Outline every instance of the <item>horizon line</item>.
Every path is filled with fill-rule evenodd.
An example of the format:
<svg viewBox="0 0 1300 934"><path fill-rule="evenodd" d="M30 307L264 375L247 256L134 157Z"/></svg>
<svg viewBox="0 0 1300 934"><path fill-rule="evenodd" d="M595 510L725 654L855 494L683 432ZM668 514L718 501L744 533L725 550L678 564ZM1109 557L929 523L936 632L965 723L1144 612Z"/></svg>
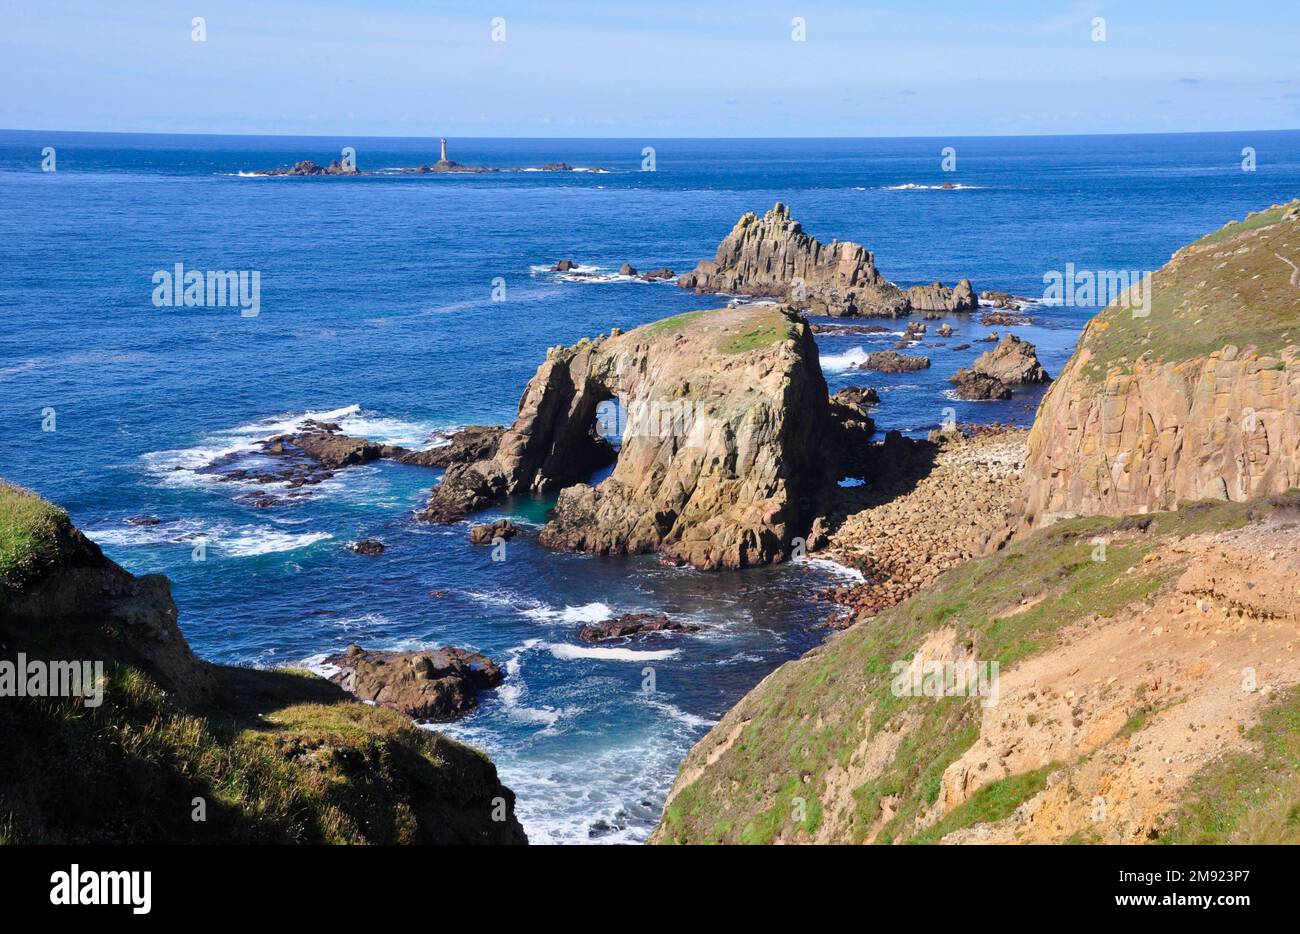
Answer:
<svg viewBox="0 0 1300 934"><path fill-rule="evenodd" d="M1140 132L1042 133L950 134L927 134L913 135L891 134L868 135L728 136L688 136L645 134L630 136L519 136L498 134L445 136L450 139L488 140L575 140L588 141L607 140L636 141L640 140L741 141L860 140L1043 139L1114 137L1150 137L1228 135L1248 133L1287 133L1300 132L1298 127L1269 129L1249 128L1225 130L1197 130ZM443 134L417 135L413 136L338 132L317 134L136 130L96 130L0 127L0 133L74 133L92 135L233 137L262 138L333 139L343 137L401 140L441 139Z"/></svg>

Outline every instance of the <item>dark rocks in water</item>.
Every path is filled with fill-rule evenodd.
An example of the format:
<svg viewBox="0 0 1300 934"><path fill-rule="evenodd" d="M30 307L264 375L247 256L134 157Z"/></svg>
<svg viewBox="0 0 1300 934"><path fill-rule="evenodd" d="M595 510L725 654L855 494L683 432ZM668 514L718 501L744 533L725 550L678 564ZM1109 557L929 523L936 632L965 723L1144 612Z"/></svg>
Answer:
<svg viewBox="0 0 1300 934"><path fill-rule="evenodd" d="M842 446L847 449L857 444L866 443L875 432L875 422L868 413L869 407L879 402L878 394L871 388L852 387L841 390L830 397L830 412L832 420L840 430Z"/></svg>
<svg viewBox="0 0 1300 934"><path fill-rule="evenodd" d="M647 280L662 280L671 279L675 274L674 270L664 267L660 267L640 274L640 278Z"/></svg>
<svg viewBox="0 0 1300 934"><path fill-rule="evenodd" d="M637 276L637 270L628 263L625 262L620 266L619 275L626 276Z"/></svg>
<svg viewBox="0 0 1300 934"><path fill-rule="evenodd" d="M986 326L1013 326L1034 324L1031 316L1005 311L993 311L984 313L980 317L980 323Z"/></svg>
<svg viewBox="0 0 1300 934"><path fill-rule="evenodd" d="M453 434L449 443L422 451L405 452L395 458L399 463L438 468L445 468L457 463L467 463L493 457L505 429L500 426L469 425Z"/></svg>
<svg viewBox="0 0 1300 934"><path fill-rule="evenodd" d="M662 614L645 614L629 613L595 623L584 624L578 632L578 639L587 642L597 642L633 636L639 634L658 632L694 632L700 630L698 626L674 621Z"/></svg>
<svg viewBox="0 0 1300 934"><path fill-rule="evenodd" d="M843 388L831 396L832 401L838 401L864 407L874 406L880 404L880 397L876 389L872 387L862 387L854 386Z"/></svg>
<svg viewBox="0 0 1300 934"><path fill-rule="evenodd" d="M498 539L507 540L517 536L518 530L509 519L500 519L490 524L477 524L472 527L469 534L469 543L478 545L494 543Z"/></svg>
<svg viewBox="0 0 1300 934"><path fill-rule="evenodd" d="M324 662L341 669L329 679L357 697L395 710L416 719L446 722L455 719L476 708L478 691L496 687L504 680L505 672L491 660L482 654L454 647L406 652L368 651L353 643L344 653L328 657Z"/></svg>
<svg viewBox="0 0 1300 934"><path fill-rule="evenodd" d="M551 272L567 272L573 270L576 264L570 259L561 259L554 264L551 268Z"/></svg>
<svg viewBox="0 0 1300 934"><path fill-rule="evenodd" d="M961 369L949 379L955 386L955 394L957 398L969 401L1003 400L1011 398L1012 392L1005 384L995 377L969 369Z"/></svg>
<svg viewBox="0 0 1300 934"><path fill-rule="evenodd" d="M290 168L281 168L257 171L252 174L274 176L356 176L364 174L354 166L346 166L336 159L327 166L322 166L310 160L301 160Z"/></svg>
<svg viewBox="0 0 1300 934"><path fill-rule="evenodd" d="M124 521L128 524L135 526L155 526L161 524L162 520L156 516L149 515L145 516L135 516L127 517Z"/></svg>
<svg viewBox="0 0 1300 934"><path fill-rule="evenodd" d="M569 172L573 171L573 166L565 162L560 162L544 163L540 168L543 171L558 171Z"/></svg>
<svg viewBox="0 0 1300 934"><path fill-rule="evenodd" d="M374 539L365 539L355 542L348 543L347 547L351 551L357 554L362 555L373 556L383 554L387 548L381 541Z"/></svg>
<svg viewBox="0 0 1300 934"><path fill-rule="evenodd" d="M967 343L962 343L955 346L951 349L955 352L970 349L971 344Z"/></svg>
<svg viewBox="0 0 1300 934"><path fill-rule="evenodd" d="M880 325L830 325L814 323L809 325L814 334L842 335L846 336L879 334L892 332L892 328Z"/></svg>
<svg viewBox="0 0 1300 934"><path fill-rule="evenodd" d="M983 300L992 302L996 308L1014 311L1019 311L1021 307L1020 301L1014 296L1004 291L985 291L979 296Z"/></svg>
<svg viewBox="0 0 1300 934"><path fill-rule="evenodd" d="M892 350L869 353L865 360L857 366L857 369L888 373L905 373L918 371L930 367L930 359L925 356L902 354Z"/></svg>
<svg viewBox="0 0 1300 934"><path fill-rule="evenodd" d="M950 337L956 332L949 323L945 323L939 327L936 332L939 336L946 337Z"/></svg>
<svg viewBox="0 0 1300 934"><path fill-rule="evenodd" d="M995 343L999 341L999 336L997 332L993 332L983 337L975 338L975 342L990 342Z"/></svg>

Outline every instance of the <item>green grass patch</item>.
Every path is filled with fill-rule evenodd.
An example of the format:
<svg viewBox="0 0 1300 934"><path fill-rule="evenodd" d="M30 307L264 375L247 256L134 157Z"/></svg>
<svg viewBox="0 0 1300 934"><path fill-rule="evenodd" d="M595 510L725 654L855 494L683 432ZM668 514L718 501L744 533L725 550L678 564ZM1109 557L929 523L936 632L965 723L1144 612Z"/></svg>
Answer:
<svg viewBox="0 0 1300 934"><path fill-rule="evenodd" d="M54 564L59 554L58 533L69 524L68 514L30 491L0 480L0 601L4 591L16 589Z"/></svg>
<svg viewBox="0 0 1300 934"><path fill-rule="evenodd" d="M1219 758L1198 770L1184 792L1182 802L1162 823L1159 842L1169 844L1300 844L1300 686L1264 710L1258 723L1245 733L1253 748Z"/></svg>
<svg viewBox="0 0 1300 934"><path fill-rule="evenodd" d="M908 842L915 844L932 844L938 842L949 833L981 823L993 823L1011 816L1020 805L1043 790L1048 776L1058 767L1054 763L1039 769L995 781L981 788L969 799L954 809L936 824L911 838Z"/></svg>

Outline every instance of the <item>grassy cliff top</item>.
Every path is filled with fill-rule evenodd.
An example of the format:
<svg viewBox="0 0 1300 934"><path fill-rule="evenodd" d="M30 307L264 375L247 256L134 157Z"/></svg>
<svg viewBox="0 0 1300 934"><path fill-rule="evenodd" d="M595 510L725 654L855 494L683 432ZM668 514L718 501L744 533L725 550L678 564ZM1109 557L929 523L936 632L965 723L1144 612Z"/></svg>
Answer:
<svg viewBox="0 0 1300 934"><path fill-rule="evenodd" d="M1080 341L1076 359L1083 357L1079 371L1088 382L1101 382L1111 373L1130 373L1140 357L1153 364L1184 362L1235 346L1242 353L1267 358L1265 365L1280 366L1279 354L1300 342L1300 200L1261 211L1229 224L1182 249L1151 277L1149 316L1135 316L1133 308L1112 304L1091 320Z"/></svg>
<svg viewBox="0 0 1300 934"><path fill-rule="evenodd" d="M445 736L420 729L393 711L360 703L334 684L310 673L210 665L195 658L175 624L175 608L161 580L133 578L75 532L66 513L26 489L0 481L0 658L99 664L103 675L100 691L82 683L83 697L0 697L0 733L6 748L0 759L0 843L525 843L513 811L513 798L484 754ZM200 799L205 819L195 818Z"/></svg>
<svg viewBox="0 0 1300 934"><path fill-rule="evenodd" d="M710 310L689 312L644 325L630 332L628 336L658 339L667 336L681 335L698 344L701 348L728 355L769 348L796 336L797 321L784 313L778 305L757 304Z"/></svg>
<svg viewBox="0 0 1300 934"><path fill-rule="evenodd" d="M67 528L69 521L67 513L26 489L0 480L0 592L15 589L32 576L54 563L58 556L58 537L60 530Z"/></svg>

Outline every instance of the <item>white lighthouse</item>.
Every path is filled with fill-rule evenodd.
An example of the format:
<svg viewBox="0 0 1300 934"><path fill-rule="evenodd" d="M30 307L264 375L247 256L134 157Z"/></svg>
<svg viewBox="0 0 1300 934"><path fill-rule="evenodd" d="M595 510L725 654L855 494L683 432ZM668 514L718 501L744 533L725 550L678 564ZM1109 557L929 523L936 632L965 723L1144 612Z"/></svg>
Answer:
<svg viewBox="0 0 1300 934"><path fill-rule="evenodd" d="M447 156L447 142L445 138L440 138L440 161L444 162L448 161Z"/></svg>

